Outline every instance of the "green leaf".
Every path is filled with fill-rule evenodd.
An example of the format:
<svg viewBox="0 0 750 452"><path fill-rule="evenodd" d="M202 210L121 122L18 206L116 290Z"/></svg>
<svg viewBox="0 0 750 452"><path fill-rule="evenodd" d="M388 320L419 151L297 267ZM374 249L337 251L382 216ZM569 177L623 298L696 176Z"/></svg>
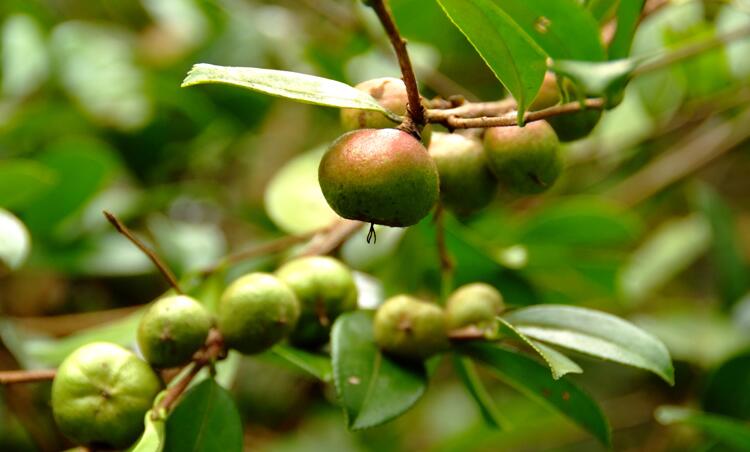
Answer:
<svg viewBox="0 0 750 452"><path fill-rule="evenodd" d="M180 86L186 87L202 84L225 84L245 88L266 94L311 104L343 108L352 108L377 111L384 113L397 121L401 120L398 116L385 109L373 98L367 93L340 82L316 76L293 72L258 68L242 67L226 67L207 64L195 64Z"/></svg>
<svg viewBox="0 0 750 452"><path fill-rule="evenodd" d="M2 66L0 70L2 74L2 83L0 93L2 97L18 99L31 93L39 87L47 78L49 71L49 64L44 33L39 23L29 15L23 14L14 14L7 18L2 28L2 35L0 45L2 49Z"/></svg>
<svg viewBox="0 0 750 452"><path fill-rule="evenodd" d="M598 23L603 23L613 17L620 2L620 0L590 0L586 2L586 8Z"/></svg>
<svg viewBox="0 0 750 452"><path fill-rule="evenodd" d="M514 97L518 105L518 117L520 121L526 109L537 94L541 86L546 68L545 54L538 46L494 0L438 0L438 2L451 20L462 32L498 78Z"/></svg>
<svg viewBox="0 0 750 452"><path fill-rule="evenodd" d="M230 393L211 379L206 379L188 391L167 419L165 451L201 451L210 452L219 451L230 452L243 450L243 427L240 415Z"/></svg>
<svg viewBox="0 0 750 452"><path fill-rule="evenodd" d="M616 29L615 34L609 46L609 60L616 60L628 57L630 53L631 46L640 17L642 9L646 0L621 0L616 15Z"/></svg>
<svg viewBox="0 0 750 452"><path fill-rule="evenodd" d="M264 198L265 207L269 216L277 226L286 232L292 234L301 234L319 229L330 224L339 217L329 206L321 190L318 180L318 169L319 163L325 152L326 147L319 147L296 157L287 162L273 177L267 187Z"/></svg>
<svg viewBox="0 0 750 452"><path fill-rule="evenodd" d="M126 451L131 452L160 452L163 450L165 441L165 421L162 419L152 420L152 412L150 409L145 416L145 429L139 440Z"/></svg>
<svg viewBox="0 0 750 452"><path fill-rule="evenodd" d="M700 411L690 409L676 406L660 406L655 413L655 417L662 425L684 424L696 427L715 439L726 445L741 451L746 451L750 450L750 427L745 423L729 417L705 413Z"/></svg>
<svg viewBox="0 0 750 452"><path fill-rule="evenodd" d="M521 341L527 345L540 356L551 370L552 377L556 380L569 373L582 373L583 371L579 365L561 353L551 348L530 339L511 324L503 318L498 318L500 325L500 332Z"/></svg>
<svg viewBox="0 0 750 452"><path fill-rule="evenodd" d="M10 320L0 320L0 336L7 347L22 364L24 368L35 367L51 367L59 365L68 355L81 346L93 342L101 341L115 343L126 347L134 344L137 328L144 310L140 309L135 312L117 320L82 330L76 333L59 339L35 335L23 330Z"/></svg>
<svg viewBox="0 0 750 452"><path fill-rule="evenodd" d="M709 222L701 215L695 214L682 218L670 220L662 224L650 235L648 239L635 250L620 274L620 287L625 298L632 303L641 301L686 268L707 251L710 245L711 235L711 228Z"/></svg>
<svg viewBox="0 0 750 452"><path fill-rule="evenodd" d="M21 207L33 201L39 195L54 184L55 178L55 172L41 164L32 160L18 159L8 159L0 163L0 206L7 208L16 208Z"/></svg>
<svg viewBox="0 0 750 452"><path fill-rule="evenodd" d="M618 104L621 99L626 86L641 59L620 59L606 62L594 62L567 60L556 60L552 67L555 72L568 78L588 96L601 96L606 98L610 107Z"/></svg>
<svg viewBox="0 0 750 452"><path fill-rule="evenodd" d="M750 288L750 276L741 252L741 243L737 233L736 224L732 211L715 190L706 185L698 185L696 192L696 203L708 220L712 231L711 260L715 268L715 276L722 299L727 305L732 305L744 295Z"/></svg>
<svg viewBox="0 0 750 452"><path fill-rule="evenodd" d="M588 246L596 247L629 244L639 236L642 229L642 225L638 217L616 205L598 199L581 197L571 200L561 201L542 210L524 223L521 228L518 239L522 243L538 243L573 246L573 247Z"/></svg>
<svg viewBox="0 0 750 452"><path fill-rule="evenodd" d="M501 9L553 59L561 59L591 61L601 61L605 59L605 53L600 38L599 26L591 14L582 7L577 0L493 0L494 4Z"/></svg>
<svg viewBox="0 0 750 452"><path fill-rule="evenodd" d="M462 348L462 352L467 354L491 368L499 378L525 395L558 411L569 418L581 427L590 433L602 443L608 447L611 443L611 433L607 420L602 411L593 399L576 385L566 379L554 380L545 366L522 354L502 347L490 344L471 344Z"/></svg>
<svg viewBox="0 0 750 452"><path fill-rule="evenodd" d="M477 405L483 418L488 426L497 429L501 429L504 422L493 400L478 375L473 362L470 358L459 355L454 355L454 366L459 377Z"/></svg>
<svg viewBox="0 0 750 452"><path fill-rule="evenodd" d="M746 421L750 420L750 391L746 390L750 376L750 352L746 347L744 351L728 359L711 372L702 388L702 406L704 410L714 413L729 416Z"/></svg>
<svg viewBox="0 0 750 452"><path fill-rule="evenodd" d="M4 274L6 270L15 270L22 266L26 259L29 253L31 245L31 240L28 232L24 224L16 217L12 213L0 208L0 277Z"/></svg>
<svg viewBox="0 0 750 452"><path fill-rule="evenodd" d="M342 315L335 321L331 335L331 345L334 381L337 394L346 416L348 428L355 430L376 426L401 415L415 404L425 392L427 383L427 374L423 363L414 363L408 364L396 361L383 354L374 342L372 326L373 316L371 312L357 311Z"/></svg>
<svg viewBox="0 0 750 452"><path fill-rule="evenodd" d="M333 377L333 371L330 357L320 354L314 353L287 345L280 344L275 346L271 349L271 353L320 380L326 382L330 382Z"/></svg>
<svg viewBox="0 0 750 452"><path fill-rule="evenodd" d="M674 384L674 371L668 350L661 341L630 323L620 318L606 313L573 306L553 305L541 305L519 309L504 316L506 320L513 324L521 333L535 339L603 359L648 370L656 374L670 384Z"/></svg>

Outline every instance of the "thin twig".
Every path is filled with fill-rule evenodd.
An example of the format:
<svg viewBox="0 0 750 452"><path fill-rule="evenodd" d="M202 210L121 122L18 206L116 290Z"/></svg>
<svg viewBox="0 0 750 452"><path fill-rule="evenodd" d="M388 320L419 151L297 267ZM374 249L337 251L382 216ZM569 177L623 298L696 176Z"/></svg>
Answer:
<svg viewBox="0 0 750 452"><path fill-rule="evenodd" d="M150 259L170 285L179 295L183 293L174 275L167 265L161 260L157 254L150 249L139 239L113 214L105 210L103 213L109 222L114 226L117 231L129 240L145 254Z"/></svg>
<svg viewBox="0 0 750 452"><path fill-rule="evenodd" d="M56 371L55 369L47 369L43 370L22 370L0 371L0 384L7 385L7 384L24 383L28 383L52 380L55 377Z"/></svg>
<svg viewBox="0 0 750 452"><path fill-rule="evenodd" d="M452 282L454 263L447 247L445 238L444 215L444 210L442 203L438 203L434 216L434 220L436 231L436 242L439 258L441 278L441 295L443 299L446 299L452 289Z"/></svg>
<svg viewBox="0 0 750 452"><path fill-rule="evenodd" d="M391 11L386 0L372 0L370 3L384 28L395 51L406 88L408 97L407 114L419 131L423 128L426 123L424 108L421 103L421 99L418 88L416 78L406 47L406 41L402 38L396 25Z"/></svg>
<svg viewBox="0 0 750 452"><path fill-rule="evenodd" d="M300 254L303 256L324 255L329 253L334 250L364 225L364 223L360 221L341 219L325 230L319 232L311 239L306 249Z"/></svg>
<svg viewBox="0 0 750 452"><path fill-rule="evenodd" d="M428 110L427 117L429 122L438 123L452 129L497 127L514 126L518 126L517 113L513 111L497 116L468 117L466 118L449 115L445 115L442 110ZM587 109L603 109L605 104L604 99L598 98L587 99L582 102L572 102L555 106L545 109L536 111L526 112L523 119L525 123L541 120L556 116L573 113Z"/></svg>

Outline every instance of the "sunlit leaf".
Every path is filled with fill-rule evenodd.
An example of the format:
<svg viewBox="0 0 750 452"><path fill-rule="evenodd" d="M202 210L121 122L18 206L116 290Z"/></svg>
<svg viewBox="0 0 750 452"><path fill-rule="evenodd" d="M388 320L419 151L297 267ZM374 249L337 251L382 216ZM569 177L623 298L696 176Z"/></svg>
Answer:
<svg viewBox="0 0 750 452"><path fill-rule="evenodd" d="M582 373L583 371L580 366L563 354L553 349L531 339L524 334L505 319L499 317L500 327L500 332L513 338L521 341L537 353L547 365L550 369L553 377L556 380L569 373Z"/></svg>
<svg viewBox="0 0 750 452"><path fill-rule="evenodd" d="M331 335L331 350L333 365L334 382L339 401L344 410L349 428L354 430L377 426L402 414L414 405L425 392L427 383L427 374L423 363L404 363L394 360L381 352L374 342L372 326L373 316L371 312L357 311L339 316L334 324Z"/></svg>
<svg viewBox="0 0 750 452"><path fill-rule="evenodd" d="M481 414L487 425L496 429L501 429L504 422L497 407L491 397L478 375L474 364L470 358L464 356L454 355L454 365L457 374L476 403L479 409Z"/></svg>
<svg viewBox="0 0 750 452"><path fill-rule="evenodd" d="M553 305L540 305L515 310L504 316L506 320L515 326L522 334L540 341L556 345L603 359L648 370L656 374L670 384L674 384L674 371L669 353L663 343L653 336L621 318L602 312L573 306Z"/></svg>
<svg viewBox="0 0 750 452"><path fill-rule="evenodd" d="M366 93L343 83L315 76L293 72L267 69L243 67L226 67L207 64L195 64L181 85L187 87L202 84L225 84L244 88L270 95L289 99L305 103L342 108L354 108L368 110L380 111L393 117L393 114L384 109L376 100Z"/></svg>
<svg viewBox="0 0 750 452"><path fill-rule="evenodd" d="M320 354L300 349L284 344L280 344L275 346L271 349L271 353L318 379L322 381L328 382L332 380L333 372L330 357Z"/></svg>
<svg viewBox="0 0 750 452"><path fill-rule="evenodd" d="M31 240L28 232L24 224L16 217L12 213L0 208L0 276L4 274L6 270L14 270L19 268L25 261L29 253L31 245Z"/></svg>

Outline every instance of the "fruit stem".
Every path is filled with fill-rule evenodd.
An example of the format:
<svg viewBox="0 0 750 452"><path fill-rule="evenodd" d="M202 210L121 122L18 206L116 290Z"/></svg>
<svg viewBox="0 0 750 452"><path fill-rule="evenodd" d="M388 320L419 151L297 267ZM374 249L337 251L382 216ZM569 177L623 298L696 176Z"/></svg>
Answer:
<svg viewBox="0 0 750 452"><path fill-rule="evenodd" d="M404 82L406 87L408 100L407 107L407 124L409 117L413 122L413 126L416 130L417 136L426 123L425 111L422 104L414 71L406 48L406 41L401 35L396 25L390 8L386 0L373 0L368 3L375 12L384 28L393 47L397 57ZM405 131L411 133L410 129Z"/></svg>
<svg viewBox="0 0 750 452"><path fill-rule="evenodd" d="M150 259L177 294L181 294L185 293L181 289L174 275L167 265L165 264L155 252L150 249L139 239L112 213L106 210L102 212L109 222L114 226L117 231L128 239Z"/></svg>

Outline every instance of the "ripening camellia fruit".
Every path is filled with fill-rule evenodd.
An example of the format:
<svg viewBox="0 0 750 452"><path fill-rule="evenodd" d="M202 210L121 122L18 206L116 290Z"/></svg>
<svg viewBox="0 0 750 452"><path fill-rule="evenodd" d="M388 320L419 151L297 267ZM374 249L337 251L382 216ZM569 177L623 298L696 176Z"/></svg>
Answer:
<svg viewBox="0 0 750 452"><path fill-rule="evenodd" d="M550 188L554 184L561 172L563 164L560 152L560 146L556 134L549 124L544 121L533 121L522 127L513 126L488 128L485 132L484 142L486 154L489 166L499 181L510 191L521 194L533 194L542 192Z"/></svg>
<svg viewBox="0 0 750 452"><path fill-rule="evenodd" d="M203 346L212 323L210 316L204 307L196 300L190 297L182 295L176 295L159 299L152 304L144 315L140 322L137 335L137 340L140 350L144 357L152 366L160 368L174 367L190 361L194 353Z"/></svg>
<svg viewBox="0 0 750 452"><path fill-rule="evenodd" d="M437 305L406 295L399 295L386 300L378 309L374 318L374 337L377 344L382 350L390 354L401 358L422 360L447 349L449 346L445 316L443 310Z"/></svg>
<svg viewBox="0 0 750 452"><path fill-rule="evenodd" d="M407 110L408 96L405 84L401 79L390 77L382 77L359 83L354 87L369 94L381 105L388 110L401 116L406 115ZM371 128L375 129L392 128L397 125L381 112L357 109L341 109L340 113L342 126L346 131ZM426 146L430 144L431 134L431 128L428 124L422 131L422 141Z"/></svg>
<svg viewBox="0 0 750 452"><path fill-rule="evenodd" d="M450 295L447 301L445 310L448 330L454 330L473 326L488 333L496 332L497 326L497 317L504 308L502 296L494 287L485 283L472 283L460 287Z"/></svg>
<svg viewBox="0 0 750 452"><path fill-rule="evenodd" d="M335 141L321 160L318 173L320 186L328 203L335 212L345 218L390 226L403 227L415 224L428 214L438 200L439 192L439 179L436 165L420 142L408 133L395 129L361 129L344 134Z"/></svg>
<svg viewBox="0 0 750 452"><path fill-rule="evenodd" d="M229 285L220 298L218 309L218 327L227 345L245 354L259 353L278 342L294 329L300 314L299 303L292 289L273 275L258 272L248 274L239 278Z"/></svg>
<svg viewBox="0 0 750 452"><path fill-rule="evenodd" d="M352 273L344 264L334 258L322 256L310 256L296 259L284 265L277 270L276 275L293 290L300 304L301 310L300 318L295 328L290 335L290 339L294 344L307 347L317 347L327 342L332 323L342 313L356 309L358 292Z"/></svg>
<svg viewBox="0 0 750 452"><path fill-rule="evenodd" d="M547 121L557 134L559 141L564 142L574 141L588 136L598 123L602 115L601 110L591 109L587 109L579 112L549 117ZM551 107L561 102L560 90L554 73L547 72L539 92L537 96L528 109L534 111ZM574 93L575 89L570 81L564 83L566 91Z"/></svg>
<svg viewBox="0 0 750 452"><path fill-rule="evenodd" d="M487 164L483 144L478 138L457 133L447 133L435 132L429 147L429 152L437 166L440 184L440 198L446 207L460 214L467 214L487 206L493 198L496 190L497 182Z"/></svg>
<svg viewBox="0 0 750 452"><path fill-rule="evenodd" d="M77 443L95 449L124 449L137 440L144 428L144 416L152 406L154 399L161 389L161 382L149 365L131 352L115 344L100 342L95 342L80 347L67 357L58 369L52 385L51 403L54 418L61 432Z"/></svg>

